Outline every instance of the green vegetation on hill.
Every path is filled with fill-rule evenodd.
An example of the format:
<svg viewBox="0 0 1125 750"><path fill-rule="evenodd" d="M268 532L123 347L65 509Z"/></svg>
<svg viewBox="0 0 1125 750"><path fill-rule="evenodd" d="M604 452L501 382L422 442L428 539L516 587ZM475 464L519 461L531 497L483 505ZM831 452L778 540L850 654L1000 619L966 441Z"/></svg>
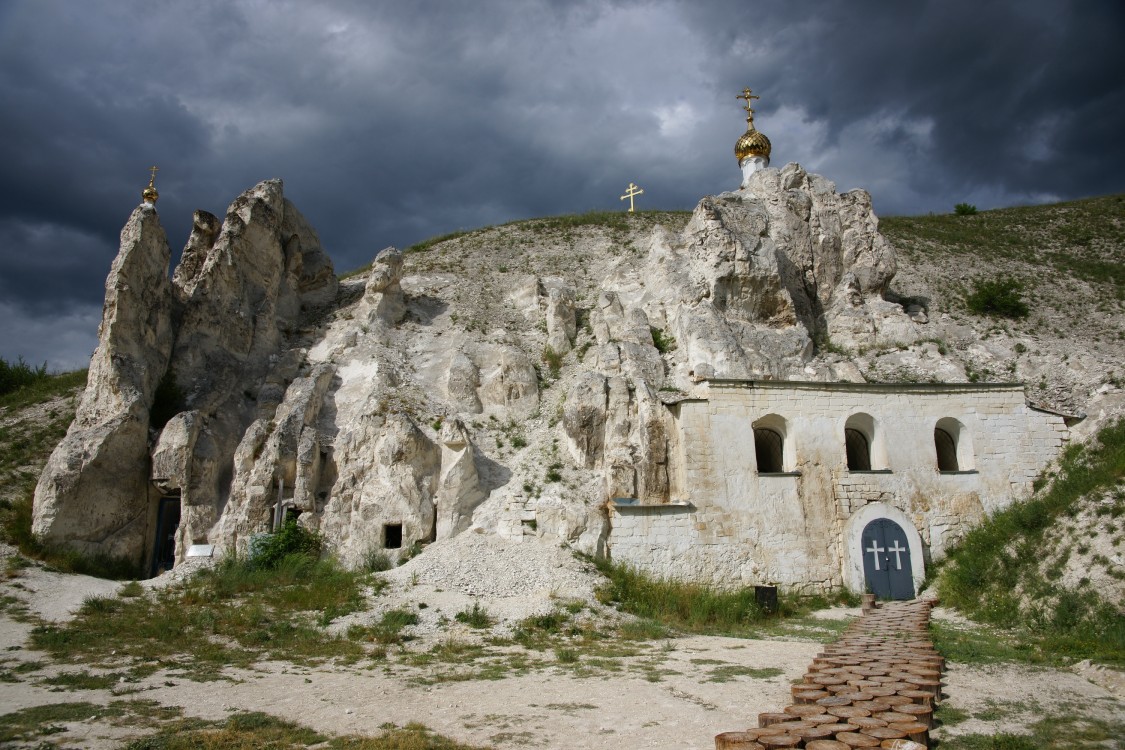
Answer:
<svg viewBox="0 0 1125 750"><path fill-rule="evenodd" d="M31 368L20 358L14 365L0 357L0 409L15 409L42 403L55 397L85 386L88 370L80 370L58 374L47 374L45 365L40 368Z"/></svg>
<svg viewBox="0 0 1125 750"><path fill-rule="evenodd" d="M1094 284L1111 286L1117 299L1125 299L1125 265L1121 258L1121 247L1125 245L1125 195L1112 195L1056 204L997 209L970 214L950 214L908 217L882 217L879 230L909 259L927 255L971 255L983 258L1003 258L1032 264L1042 271L1052 269Z"/></svg>
<svg viewBox="0 0 1125 750"><path fill-rule="evenodd" d="M0 395L5 395L26 386L31 385L48 377L46 363L37 368L29 366L21 357L14 363L10 363L0 356Z"/></svg>
<svg viewBox="0 0 1125 750"><path fill-rule="evenodd" d="M1059 584L1060 566L1045 565L1046 535L1054 522L1062 517L1076 515L1079 501L1095 493L1107 493L1108 501L1097 505L1107 524L1120 524L1125 518L1125 418L1106 426L1088 446L1072 445L1065 451L1057 476L1030 499L1016 503L992 516L954 547L940 569L937 588L943 601L975 619L1006 628L1028 645L1024 656L1033 661L1092 658L1109 663L1125 665L1125 615L1119 607L1102 599L1089 583L1071 589Z"/></svg>
<svg viewBox="0 0 1125 750"><path fill-rule="evenodd" d="M18 547L23 554L40 559L59 570L111 578L133 578L137 573L135 562L107 557L88 558L73 551L48 548L31 534L33 492L41 470L54 448L65 434L74 416L78 399L87 379L87 370L55 375L43 373L0 397L0 414L5 423L0 426L0 538ZM54 402L46 411L32 408Z"/></svg>
<svg viewBox="0 0 1125 750"><path fill-rule="evenodd" d="M275 561L268 567L230 556L212 568L198 572L189 582L144 594L138 586L134 596L87 598L75 619L63 625L45 624L35 627L30 640L34 646L69 664L98 663L111 651L135 673L150 673L159 668L183 670L183 677L215 680L226 666L247 666L264 657L309 664L336 657L351 662L365 655L362 640L329 633L323 628L332 620L364 606L363 587L372 583L365 573L346 571L333 562L297 552Z"/></svg>

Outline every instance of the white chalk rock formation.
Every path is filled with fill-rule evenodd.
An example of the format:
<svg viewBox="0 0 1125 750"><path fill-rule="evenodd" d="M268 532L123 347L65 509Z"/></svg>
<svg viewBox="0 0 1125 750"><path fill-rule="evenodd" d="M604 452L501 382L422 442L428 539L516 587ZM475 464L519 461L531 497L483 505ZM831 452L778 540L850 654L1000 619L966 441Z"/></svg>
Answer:
<svg viewBox="0 0 1125 750"><path fill-rule="evenodd" d="M253 536L270 531L287 510L299 513L299 524L322 532L330 549L348 564L473 530L554 539L593 554L605 548L607 498L626 497L657 504L669 500L672 425L667 404L689 396L700 378L744 378L864 380L853 362L814 356L825 342L854 347L916 341L919 323L883 296L896 268L893 251L879 233L867 193L837 193L832 183L794 165L754 171L741 191L702 199L682 233L661 228L559 233L545 241L534 228L501 227L497 246L451 245L412 255L386 248L365 273L339 284L315 233L283 195L280 181L264 181L233 201L223 221L199 211L171 286L166 280L167 251L151 208L139 208L127 227L107 292L106 320L83 408L39 485L35 528L50 539L89 550L144 556L158 496L180 496L179 557L193 544L211 543L223 551L244 551ZM148 410L166 372L172 406L166 424L152 423Z"/></svg>
<svg viewBox="0 0 1125 750"><path fill-rule="evenodd" d="M102 554L141 559L148 523L148 435L150 411L172 347L172 289L167 275L171 252L154 206L143 204L135 209L122 231L120 248L106 281L106 294L98 344L90 363L87 386L67 435L53 452L37 486L32 531L49 544L67 546L88 554Z"/></svg>

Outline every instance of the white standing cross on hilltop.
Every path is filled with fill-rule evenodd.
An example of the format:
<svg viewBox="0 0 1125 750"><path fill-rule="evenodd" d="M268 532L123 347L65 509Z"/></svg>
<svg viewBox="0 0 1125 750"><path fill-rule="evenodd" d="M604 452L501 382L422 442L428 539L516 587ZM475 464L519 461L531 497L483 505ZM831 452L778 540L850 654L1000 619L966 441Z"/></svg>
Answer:
<svg viewBox="0 0 1125 750"><path fill-rule="evenodd" d="M638 186L631 182L630 182L625 195L621 196L620 200L624 200L628 198L630 202L628 212L634 212L634 197L644 193L644 190L639 188Z"/></svg>

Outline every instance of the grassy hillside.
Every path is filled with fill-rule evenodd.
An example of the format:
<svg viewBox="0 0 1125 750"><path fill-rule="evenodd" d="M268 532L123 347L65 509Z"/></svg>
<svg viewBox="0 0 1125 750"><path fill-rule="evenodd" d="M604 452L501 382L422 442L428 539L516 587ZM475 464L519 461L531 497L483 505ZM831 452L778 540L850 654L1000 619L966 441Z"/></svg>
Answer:
<svg viewBox="0 0 1125 750"><path fill-rule="evenodd" d="M19 547L25 553L40 556L47 554L30 535L32 497L40 473L55 446L61 440L74 416L78 398L86 382L87 370L52 375L37 369L34 377L20 379L19 384L0 395L0 538ZM72 568L74 560L65 555L51 561L66 569Z"/></svg>
<svg viewBox="0 0 1125 750"><path fill-rule="evenodd" d="M940 569L938 589L943 601L978 620L1010 629L1029 646L1028 658L1093 658L1125 667L1125 610L1122 599L1125 570L1120 561L1125 552L1125 417L1105 427L1089 445L1070 445L1053 480L1028 500L1011 505L972 531L952 550ZM1078 578L1068 582L1068 564Z"/></svg>
<svg viewBox="0 0 1125 750"><path fill-rule="evenodd" d="M1045 271L1064 276L1072 276L1097 285L1118 300L1125 299L1125 265L1122 261L1122 249L1125 245L1125 195L1113 195L1056 204L998 209L965 216L950 214L909 217L885 217L880 220L880 229L907 261L941 258L952 262L965 255L983 259L1016 261L1039 276Z"/></svg>

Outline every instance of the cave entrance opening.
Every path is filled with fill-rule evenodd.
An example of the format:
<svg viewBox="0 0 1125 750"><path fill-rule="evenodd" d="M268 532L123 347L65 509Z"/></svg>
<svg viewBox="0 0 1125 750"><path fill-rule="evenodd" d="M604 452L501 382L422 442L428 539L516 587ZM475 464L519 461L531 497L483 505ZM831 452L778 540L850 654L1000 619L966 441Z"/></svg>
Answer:
<svg viewBox="0 0 1125 750"><path fill-rule="evenodd" d="M151 576L156 576L173 568L175 563L176 535L181 516L181 498L177 496L168 496L160 498L158 507L156 529L152 559Z"/></svg>

